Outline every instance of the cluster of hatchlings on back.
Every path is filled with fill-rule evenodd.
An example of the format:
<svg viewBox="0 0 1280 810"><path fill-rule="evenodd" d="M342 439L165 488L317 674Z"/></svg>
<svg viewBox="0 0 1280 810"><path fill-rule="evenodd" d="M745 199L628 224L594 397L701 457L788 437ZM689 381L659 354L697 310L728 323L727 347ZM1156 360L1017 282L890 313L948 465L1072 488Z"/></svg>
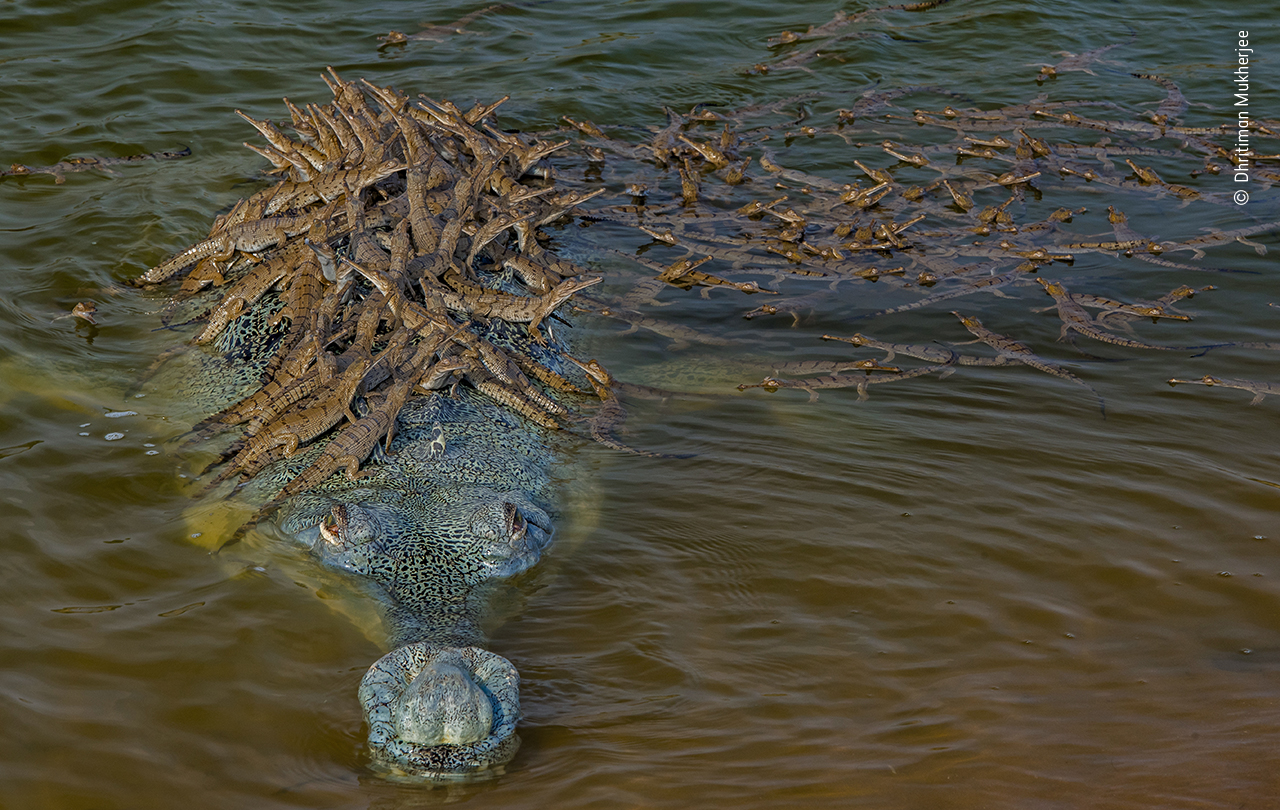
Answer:
<svg viewBox="0 0 1280 810"><path fill-rule="evenodd" d="M197 425L197 439L244 424L209 485L253 474L309 443L329 438L319 458L285 485L264 511L344 469L353 477L380 441L390 441L396 415L409 396L464 384L548 429L568 429L629 453L658 456L626 446L613 435L625 416L619 395L667 397L673 393L619 382L597 361L574 358L555 337L557 309L565 304L671 340L673 346L732 342L693 326L653 318L647 308L666 289L726 289L769 298L743 317L806 313L836 299L838 285L896 279L925 293L915 301L858 316L885 315L933 305L976 292L1037 281L1051 297L1068 332L1135 349L1208 349L1151 344L1113 331L1141 318L1189 320L1174 304L1211 286L1179 286L1147 301L1125 302L1067 289L1061 280L1031 275L1049 265L1070 265L1079 253L1121 254L1171 268L1205 270L1168 258L1272 229L1264 225L1180 241L1156 241L1134 231L1115 206L1108 207L1109 235L1080 241L1060 229L1085 209L1058 209L1041 222L1017 223L1012 212L1038 193L1037 179L1054 178L1120 193L1216 202L1212 195L1166 181L1134 160L1171 151L1117 143L1088 147L1048 142L1029 131L1036 128L1090 129L1148 139L1176 136L1212 172L1229 152L1212 141L1216 131L1175 128L1177 87L1158 77L1140 76L1172 89L1158 121L1098 121L1072 111L1079 103L1031 103L987 111L954 109L895 116L893 101L925 87L869 93L826 128L790 121L738 130L744 122L795 107L794 99L724 113L698 106L637 144L567 116L565 129L532 136L499 130L494 110L507 99L463 111L446 100L410 99L392 88L343 80L330 70L331 104L288 107L296 137L242 114L268 141L252 146L283 177L218 217L208 237L141 275L139 283L152 286L181 278L175 300L226 289L200 317L196 344L214 344L264 301L279 300L269 325L284 331L253 392ZM974 365L1028 364L1096 392L1075 374L1034 354L1026 344L957 311L962 326L997 353L971 356L936 343L889 343L861 334L837 339L886 353L881 360L767 362L774 375L738 388L856 388L864 398L870 385ZM584 295L604 278L552 253L544 229L607 189L589 179L554 178L548 157L573 143L554 136L575 133L579 148L561 153L568 160L614 164L623 200L584 211L587 221L608 220L639 228L659 247L684 253L671 264L630 256L652 272L620 295ZM852 161L866 179L845 183L781 166L772 144L826 134L894 158L895 171ZM897 119L954 133L946 145L915 147L859 135L859 126L876 115L877 124ZM492 320L523 325L524 340L494 342L486 330ZM1265 383L1207 378L1193 381L1270 392ZM784 298L772 287L783 281L815 291ZM904 167L913 179L930 169L939 177L911 185L896 176ZM908 370L891 363L904 355L927 363ZM1133 174L1107 169L1108 157L1123 159ZM351 406L363 394L370 406L362 417ZM1004 198L979 208L975 194ZM743 189L756 199L732 207ZM716 177L724 182L709 194L703 184ZM754 158L763 174L748 174Z"/></svg>

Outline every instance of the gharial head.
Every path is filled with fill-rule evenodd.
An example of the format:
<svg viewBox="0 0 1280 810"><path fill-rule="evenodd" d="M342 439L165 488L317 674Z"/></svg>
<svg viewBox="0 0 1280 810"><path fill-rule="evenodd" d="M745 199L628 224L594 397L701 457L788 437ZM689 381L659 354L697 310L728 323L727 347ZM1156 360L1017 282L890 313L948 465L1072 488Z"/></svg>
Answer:
<svg viewBox="0 0 1280 810"><path fill-rule="evenodd" d="M369 723L369 743L375 762L386 766L389 775L448 780L488 772L511 759L518 744L514 731L518 716L518 674L508 661L471 645L484 642L484 623L494 601L510 591L500 582L534 565L553 536L553 520L537 499L546 495L550 483L539 463L550 456L517 418L501 412L464 390L457 397L436 395L412 399L398 415L396 436L389 451L354 480L339 475L283 501L274 516L275 527L326 565L355 575L364 593L383 603L390 638L398 646L368 671L359 691Z"/></svg>

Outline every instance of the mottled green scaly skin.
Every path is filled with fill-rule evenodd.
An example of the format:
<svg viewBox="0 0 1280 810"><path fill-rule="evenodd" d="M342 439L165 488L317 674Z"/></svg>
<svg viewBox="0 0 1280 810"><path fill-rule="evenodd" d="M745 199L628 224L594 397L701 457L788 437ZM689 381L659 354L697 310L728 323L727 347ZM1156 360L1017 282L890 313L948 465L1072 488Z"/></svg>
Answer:
<svg viewBox="0 0 1280 810"><path fill-rule="evenodd" d="M534 564L552 532L549 506L549 443L546 431L497 406L469 389L459 388L456 399L440 394L413 399L400 414L389 459L366 467L369 475L353 483L342 474L289 501L277 515L276 525L308 546L326 564L366 577L384 589L391 612L394 644L424 641L465 646L479 642L482 609L467 602L485 596L476 590L491 580L513 576ZM347 532L341 548L324 539L317 528L339 503L346 507ZM506 524L505 507L512 503L526 523L523 537L512 537ZM278 468L263 473L283 484L289 473ZM443 452L435 441L443 437Z"/></svg>
<svg viewBox="0 0 1280 810"><path fill-rule="evenodd" d="M559 437L462 385L455 392L413 397L401 412L389 454L375 453L354 482L341 473L284 503L272 520L284 535L308 548L320 562L358 577L384 603L394 650L371 668L360 689L375 761L391 772L438 779L471 776L507 762L518 747L518 674L505 659L477 648L485 642L482 628L496 584L535 565L552 536L550 470ZM227 405L248 388L280 333L266 324L277 303L268 297L250 317L239 318L200 363L200 377L186 375L185 391L211 410ZM438 717L403 719L427 708L451 717L450 729L490 725L489 733L474 742L424 745L401 737L399 722L408 728L441 727ZM324 446L323 439L306 451L264 469L242 492L253 500L264 501L311 462ZM485 334L497 345L520 344L562 375L578 374L554 352L529 343L524 328L494 321ZM443 670L471 678L417 678L424 665L442 656L450 662ZM331 520L337 508L343 517L342 533L322 532L319 524ZM490 700L482 719L474 716L477 693ZM437 690L425 695L413 689Z"/></svg>

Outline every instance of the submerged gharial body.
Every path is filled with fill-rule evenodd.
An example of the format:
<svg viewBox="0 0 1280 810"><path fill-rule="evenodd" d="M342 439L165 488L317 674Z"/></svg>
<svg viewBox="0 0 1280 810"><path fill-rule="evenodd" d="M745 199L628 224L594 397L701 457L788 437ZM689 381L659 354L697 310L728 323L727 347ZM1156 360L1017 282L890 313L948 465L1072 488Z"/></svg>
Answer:
<svg viewBox="0 0 1280 810"><path fill-rule="evenodd" d="M231 541L257 526L308 550L318 561L347 575L382 606L392 651L369 670L359 689L374 761L389 774L436 779L465 778L505 765L518 748L519 675L508 661L482 648L493 601L508 580L535 565L552 536L550 468L590 389L550 317L578 290L600 282L556 260L525 223L547 224L563 216L581 199L519 184L543 151L513 135L491 136L478 129L496 105L463 112L447 102L412 105L394 89L345 82L331 71L334 106L350 127L320 108L292 109L297 142L267 123L254 122L273 144L262 151L292 178L243 201L216 223L209 237L141 274L140 284L159 284L186 275L168 313L206 324L162 376L201 416L188 448L238 428L242 433L212 466L224 465L198 490L232 495L258 509ZM545 289L506 267L520 257L540 268Z"/></svg>
<svg viewBox="0 0 1280 810"><path fill-rule="evenodd" d="M550 472L566 437L525 418L467 386L410 398L398 415L390 450L378 449L353 481L340 473L287 500L262 528L285 542L300 545L324 565L353 575L382 606L390 653L371 667L359 688L373 759L386 773L441 779L474 777L510 761L518 749L519 675L509 661L483 649L493 599L506 597L507 581L536 564L552 539L554 494ZM181 393L213 409L240 396L264 365L280 332L268 326L275 302L268 297L251 316L238 321L211 346L198 348L182 372L189 380ZM335 439L329 439L268 465L236 493L251 503L263 503L317 459ZM494 321L483 334L499 344L523 340L523 326ZM552 347L527 346L561 375L575 376L575 367L554 362ZM355 399L356 414L364 414L378 402L372 397Z"/></svg>
<svg viewBox="0 0 1280 810"><path fill-rule="evenodd" d="M362 682L359 695L370 727L369 743L376 758L408 771L437 775L473 773L507 761L515 752L519 677L511 663L481 649L491 593L497 584L535 565L551 538L548 437L544 430L462 388L457 400L441 393L413 401L400 413L390 455L355 482L340 476L287 502L277 517L278 528L326 564L355 574L367 581L386 606L394 651L371 669ZM277 481L292 472L281 469Z"/></svg>

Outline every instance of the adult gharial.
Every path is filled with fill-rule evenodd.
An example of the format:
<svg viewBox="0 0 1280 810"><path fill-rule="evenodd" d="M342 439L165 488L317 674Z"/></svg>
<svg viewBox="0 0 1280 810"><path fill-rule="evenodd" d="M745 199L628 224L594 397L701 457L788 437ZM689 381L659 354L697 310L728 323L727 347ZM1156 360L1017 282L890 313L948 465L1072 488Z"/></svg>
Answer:
<svg viewBox="0 0 1280 810"><path fill-rule="evenodd" d="M305 546L324 564L352 574L384 604L393 651L372 666L359 687L374 759L391 772L444 779L473 775L507 763L518 747L519 675L508 661L483 649L482 623L493 584L532 567L553 536L549 470L562 431L581 420L580 410L599 398L549 320L560 304L601 279L553 255L539 243L539 227L567 215L586 195L555 192L542 158L558 146L500 132L488 125L495 105L463 111L448 102L413 102L393 89L345 81L331 71L332 104L289 107L296 139L268 122L249 119L270 142L257 148L285 178L239 203L215 223L209 237L142 274L139 285L178 284L167 315L201 324L192 346L165 359L181 370L180 394L214 412L196 425L188 444L206 447L234 429L240 432L215 463L202 491L221 486L262 507L232 540L259 524Z"/></svg>

